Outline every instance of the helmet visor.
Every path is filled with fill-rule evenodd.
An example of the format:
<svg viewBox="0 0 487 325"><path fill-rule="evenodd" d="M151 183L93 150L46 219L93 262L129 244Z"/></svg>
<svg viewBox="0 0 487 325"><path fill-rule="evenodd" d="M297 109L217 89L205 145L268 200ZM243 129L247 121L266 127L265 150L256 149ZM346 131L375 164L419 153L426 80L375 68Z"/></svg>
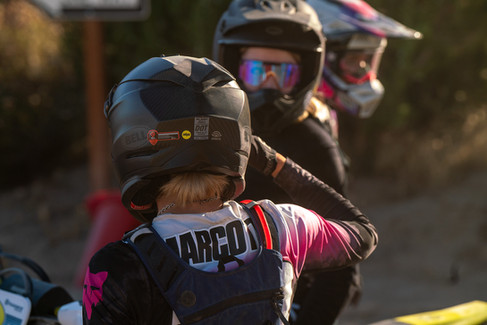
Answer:
<svg viewBox="0 0 487 325"><path fill-rule="evenodd" d="M281 90L290 90L299 82L301 70L299 64L287 63L282 63L268 62L256 60L241 60L239 68L239 78L244 82L252 86L258 87L271 76L274 77Z"/></svg>

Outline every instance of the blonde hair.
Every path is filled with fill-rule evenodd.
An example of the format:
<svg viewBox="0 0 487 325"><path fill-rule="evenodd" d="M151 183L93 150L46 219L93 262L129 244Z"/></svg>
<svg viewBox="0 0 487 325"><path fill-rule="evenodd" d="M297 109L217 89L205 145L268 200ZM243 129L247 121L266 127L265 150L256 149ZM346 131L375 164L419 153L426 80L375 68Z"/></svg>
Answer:
<svg viewBox="0 0 487 325"><path fill-rule="evenodd" d="M183 207L189 203L202 201L214 198L220 198L226 201L225 192L228 188L230 180L226 175L219 175L200 172L187 172L173 175L169 181L160 188L159 197L166 196L175 197L174 204Z"/></svg>

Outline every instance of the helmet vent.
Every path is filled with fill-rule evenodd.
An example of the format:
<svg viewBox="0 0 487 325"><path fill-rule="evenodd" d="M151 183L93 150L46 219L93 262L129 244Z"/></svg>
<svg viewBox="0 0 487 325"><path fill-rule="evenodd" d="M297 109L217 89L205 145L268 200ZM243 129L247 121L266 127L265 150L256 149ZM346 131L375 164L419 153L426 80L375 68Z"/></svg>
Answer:
<svg viewBox="0 0 487 325"><path fill-rule="evenodd" d="M265 29L266 33L272 36L277 36L283 34L283 29L277 26L270 26Z"/></svg>
<svg viewBox="0 0 487 325"><path fill-rule="evenodd" d="M140 91L140 98L145 106L157 120L168 120L181 118L181 113L179 108L185 105L185 101L190 100L187 93L183 93L182 87L176 86L171 87L166 83L160 82ZM173 95L178 93L180 95Z"/></svg>
<svg viewBox="0 0 487 325"><path fill-rule="evenodd" d="M295 14L296 12L296 1L294 0L262 0L259 4L262 10L268 11L277 12L288 14Z"/></svg>

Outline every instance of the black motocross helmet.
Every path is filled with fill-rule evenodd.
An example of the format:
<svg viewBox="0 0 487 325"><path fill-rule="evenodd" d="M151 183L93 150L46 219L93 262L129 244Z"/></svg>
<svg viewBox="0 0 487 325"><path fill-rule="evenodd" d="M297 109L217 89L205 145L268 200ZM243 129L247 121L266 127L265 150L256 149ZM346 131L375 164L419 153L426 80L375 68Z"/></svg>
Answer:
<svg viewBox="0 0 487 325"><path fill-rule="evenodd" d="M233 76L220 65L206 58L195 58L184 56L153 57L138 66L126 75L111 91L105 104L105 114L110 126L112 135L112 159L119 177L123 204L137 219L143 222L149 221L156 215L157 209L155 203L158 189L169 179L168 175L186 171L202 171L229 176L232 180L228 193L228 199L236 197L246 188L244 178L250 150L250 115L246 93L240 89Z"/></svg>
<svg viewBox="0 0 487 325"><path fill-rule="evenodd" d="M325 40L321 31L322 27L314 9L303 0L234 0L220 18L214 35L213 46L213 58L228 69L233 75L238 76L241 50L247 47L266 47L286 50L300 54L301 75L300 80L291 93L286 95L277 90L271 89L263 89L248 94L251 112L253 129L258 135L272 134L277 132L294 121L302 115L320 79L324 55Z"/></svg>

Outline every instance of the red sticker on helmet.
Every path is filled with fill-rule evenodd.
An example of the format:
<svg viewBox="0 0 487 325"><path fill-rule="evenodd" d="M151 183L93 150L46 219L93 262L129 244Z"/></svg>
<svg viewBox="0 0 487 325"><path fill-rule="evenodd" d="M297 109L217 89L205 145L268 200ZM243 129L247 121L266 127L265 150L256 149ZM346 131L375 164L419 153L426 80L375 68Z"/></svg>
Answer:
<svg viewBox="0 0 487 325"><path fill-rule="evenodd" d="M156 130L149 130L147 134L147 138L150 143L154 146L160 141L177 140L179 139L179 131L167 132L159 132Z"/></svg>

